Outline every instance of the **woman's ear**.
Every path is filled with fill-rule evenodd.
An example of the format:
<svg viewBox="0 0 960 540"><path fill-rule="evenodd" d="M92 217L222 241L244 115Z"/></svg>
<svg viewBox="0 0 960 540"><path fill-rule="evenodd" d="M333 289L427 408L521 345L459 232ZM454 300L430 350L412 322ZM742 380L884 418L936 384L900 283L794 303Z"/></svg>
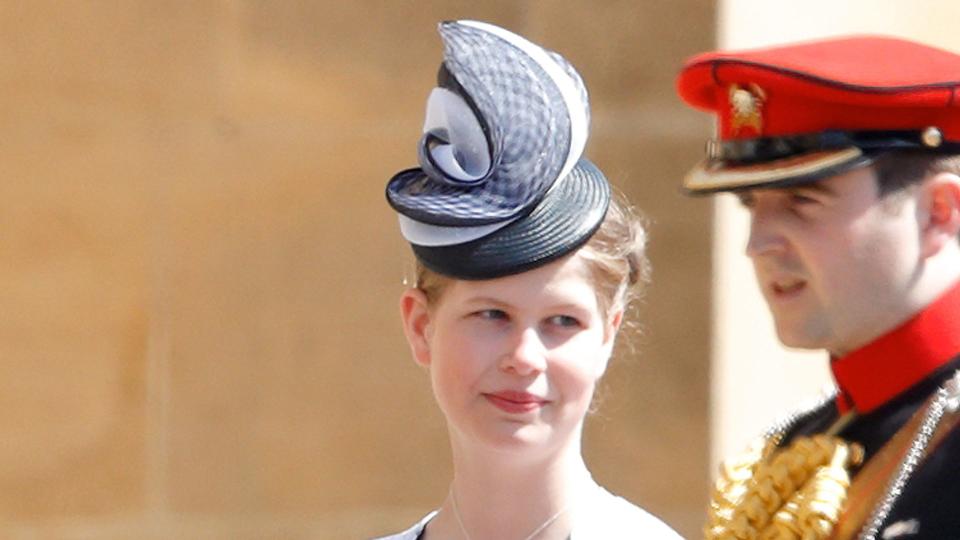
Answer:
<svg viewBox="0 0 960 540"><path fill-rule="evenodd" d="M622 307L615 310L608 319L608 324L607 329L608 339L614 339L616 336L622 324L624 315L624 310Z"/></svg>
<svg viewBox="0 0 960 540"><path fill-rule="evenodd" d="M950 173L943 172L935 175L922 185L924 210L923 214L925 218L921 231L922 237L922 253L925 258L937 254L946 245L950 242L956 242L960 231L960 176Z"/></svg>
<svg viewBox="0 0 960 540"><path fill-rule="evenodd" d="M400 299L401 316L404 332L414 359L420 365L426 367L431 363L430 351L431 315L427 298L422 289L410 288L403 293Z"/></svg>
<svg viewBox="0 0 960 540"><path fill-rule="evenodd" d="M612 355L616 337L623 320L624 313L623 308L616 308L607 318L605 322L603 348L603 361L598 367L596 377L598 379L604 374L608 363Z"/></svg>

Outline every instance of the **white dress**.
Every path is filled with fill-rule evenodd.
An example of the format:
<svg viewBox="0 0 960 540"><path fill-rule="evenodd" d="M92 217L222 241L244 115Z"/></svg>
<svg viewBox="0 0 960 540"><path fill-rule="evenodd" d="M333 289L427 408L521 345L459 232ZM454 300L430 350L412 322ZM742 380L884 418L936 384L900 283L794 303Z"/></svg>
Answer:
<svg viewBox="0 0 960 540"><path fill-rule="evenodd" d="M620 539L683 540L676 532L656 517L626 500L610 493L601 487L597 487L596 496L590 497L586 503L586 507L578 511L572 532L567 540L616 540ZM400 533L379 538L374 540L419 540L427 523L438 513L435 509L410 528Z"/></svg>

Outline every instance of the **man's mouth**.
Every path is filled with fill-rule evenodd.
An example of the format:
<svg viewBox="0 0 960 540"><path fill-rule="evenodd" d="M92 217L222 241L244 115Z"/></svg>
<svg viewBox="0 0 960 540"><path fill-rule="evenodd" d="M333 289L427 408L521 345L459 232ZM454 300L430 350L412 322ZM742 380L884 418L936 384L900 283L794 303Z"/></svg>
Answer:
<svg viewBox="0 0 960 540"><path fill-rule="evenodd" d="M770 287L775 297L788 297L796 294L805 288L806 284L805 280L797 278L791 279L783 279L772 282Z"/></svg>

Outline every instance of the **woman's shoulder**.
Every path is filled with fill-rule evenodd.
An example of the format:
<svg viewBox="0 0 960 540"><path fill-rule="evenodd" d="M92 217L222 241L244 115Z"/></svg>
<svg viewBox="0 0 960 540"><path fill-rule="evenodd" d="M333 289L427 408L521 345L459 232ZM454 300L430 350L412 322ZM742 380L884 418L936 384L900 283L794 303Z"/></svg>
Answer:
<svg viewBox="0 0 960 540"><path fill-rule="evenodd" d="M627 539L634 538L675 540L682 537L660 519L625 499L600 488L589 510L577 524L571 536L571 540L589 540L594 538Z"/></svg>
<svg viewBox="0 0 960 540"><path fill-rule="evenodd" d="M421 535L428 522L438 513L435 509L411 527L401 532L383 537L379 537L371 540L417 540Z"/></svg>

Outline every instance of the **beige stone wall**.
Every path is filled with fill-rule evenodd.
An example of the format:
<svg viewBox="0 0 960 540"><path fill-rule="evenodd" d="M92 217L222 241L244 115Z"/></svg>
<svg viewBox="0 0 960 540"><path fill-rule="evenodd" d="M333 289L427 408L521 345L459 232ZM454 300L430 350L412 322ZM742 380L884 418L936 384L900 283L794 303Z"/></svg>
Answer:
<svg viewBox="0 0 960 540"><path fill-rule="evenodd" d="M651 218L654 279L641 314L644 330L633 351L626 347L606 380L604 407L589 423L585 449L598 480L662 516L690 537L698 531L707 484L709 202L684 200L677 188L679 175L698 157L708 121L680 106L671 89L680 59L713 43L713 3L695 1L611 1L375 2L221 0L148 2L9 2L0 4L0 172L0 337L0 539L77 538L361 538L404 526L441 501L450 477L445 429L424 376L406 356L395 305L410 258L381 192L390 173L413 164L423 105L441 55L435 22L465 16L499 23L563 53L579 67L593 93L594 129L588 153Z"/></svg>

